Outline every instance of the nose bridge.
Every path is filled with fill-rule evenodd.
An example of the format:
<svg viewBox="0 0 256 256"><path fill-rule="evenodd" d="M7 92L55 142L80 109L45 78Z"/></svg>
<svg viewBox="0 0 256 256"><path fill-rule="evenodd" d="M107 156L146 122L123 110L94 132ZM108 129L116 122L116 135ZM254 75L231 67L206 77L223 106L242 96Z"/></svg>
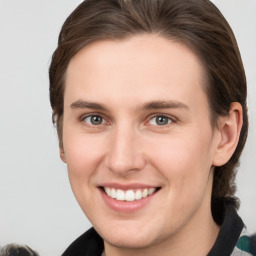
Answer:
<svg viewBox="0 0 256 256"><path fill-rule="evenodd" d="M112 132L110 141L109 146L110 146L107 157L107 165L110 170L117 173L124 173L128 172L132 170L138 170L144 167L144 163L143 154L142 154L140 145L139 140L139 134L136 133L135 129L130 126L124 124L115 127Z"/></svg>

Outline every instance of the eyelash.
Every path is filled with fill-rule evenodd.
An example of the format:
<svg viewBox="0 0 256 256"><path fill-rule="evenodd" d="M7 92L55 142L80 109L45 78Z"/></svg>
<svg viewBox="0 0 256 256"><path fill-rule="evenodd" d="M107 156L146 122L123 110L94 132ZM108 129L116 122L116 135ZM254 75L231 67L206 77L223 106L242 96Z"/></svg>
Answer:
<svg viewBox="0 0 256 256"><path fill-rule="evenodd" d="M151 126L164 127L169 126L171 124L177 122L176 118L175 118L172 116L166 114L160 113L155 113L157 114L152 114L146 119L146 123L149 123L152 119L161 117L166 118L168 119L168 123L163 125L153 125ZM91 126L95 127L103 125L108 125L109 123L103 115L99 113L91 113L87 115L83 115L81 118L79 118L81 122L85 122L85 119L88 118L96 117L100 117L105 123L102 123L98 125L88 124ZM87 121L86 123L88 123Z"/></svg>
<svg viewBox="0 0 256 256"><path fill-rule="evenodd" d="M80 120L81 122L85 122L85 120L86 118L99 117L104 121L102 122L106 121L104 122L109 123L105 120L107 119L101 114L97 113L91 113L87 115L81 117ZM96 127L102 125L102 124L97 125L89 124L90 126L94 126Z"/></svg>
<svg viewBox="0 0 256 256"><path fill-rule="evenodd" d="M166 127L173 123L177 122L176 121L174 117L166 114L158 113L156 114L150 115L148 119L147 118L147 122L150 122L152 119L162 117L162 118L166 118L168 119L168 123L163 125L154 125L152 126L162 127Z"/></svg>

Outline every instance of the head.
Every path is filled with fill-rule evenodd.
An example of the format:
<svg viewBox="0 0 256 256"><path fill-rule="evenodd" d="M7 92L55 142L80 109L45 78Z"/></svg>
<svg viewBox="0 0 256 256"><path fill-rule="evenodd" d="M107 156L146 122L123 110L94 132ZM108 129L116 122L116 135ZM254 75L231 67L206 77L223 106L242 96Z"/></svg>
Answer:
<svg viewBox="0 0 256 256"><path fill-rule="evenodd" d="M59 36L58 46L53 55L49 72L50 78L50 98L53 111L53 121L56 122L61 152L65 152L65 143L63 139L64 102L68 77L67 73L71 62L77 61L84 51L86 56L86 49L92 49L103 42L109 44L131 42L136 43L136 38L150 37L167 42L184 47L184 51L188 50L200 64L202 89L206 97L209 110L209 121L212 131L218 128L221 119L228 117L235 101L242 107L242 125L240 136L234 151L225 163L212 166L213 174L211 197L214 218L218 221L218 206L224 197L234 197L236 168L247 137L248 123L246 101L246 79L238 47L232 31L226 20L215 6L209 0L191 0L187 1L179 0L136 0L87 0L80 4L74 12L68 17L63 26Z"/></svg>
<svg viewBox="0 0 256 256"><path fill-rule="evenodd" d="M53 112L53 120L57 125L60 147L63 147L62 135L64 98L65 88L65 75L70 61L84 46L103 39L123 39L142 34L157 34L168 39L183 43L195 52L200 58L206 70L207 81L204 88L207 95L211 112L211 123L213 127L217 125L218 117L228 115L231 103L238 102L243 106L243 124L238 145L235 152L227 163L222 166L215 167L213 191L213 199L217 200L227 196L233 197L236 189L234 181L236 172L236 168L247 137L248 123L246 100L247 94L245 73L235 37L228 23L216 7L209 1L204 0L200 1L162 1L95 1L85 1L68 17L63 26L59 36L58 46L53 56L49 72L50 78L50 99Z"/></svg>
<svg viewBox="0 0 256 256"><path fill-rule="evenodd" d="M24 245L11 244L9 244L5 246L0 248L0 255L3 256L38 256L39 254L31 249L30 247Z"/></svg>

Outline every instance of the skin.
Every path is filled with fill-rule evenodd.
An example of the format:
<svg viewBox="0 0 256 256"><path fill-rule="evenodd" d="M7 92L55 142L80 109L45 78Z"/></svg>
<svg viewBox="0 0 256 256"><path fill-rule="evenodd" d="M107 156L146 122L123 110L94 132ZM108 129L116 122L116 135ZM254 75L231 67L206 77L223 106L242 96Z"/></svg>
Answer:
<svg viewBox="0 0 256 256"><path fill-rule="evenodd" d="M213 129L210 123L210 112L206 95L203 89L205 85L204 69L198 57L188 48L180 43L174 42L155 35L141 35L122 40L102 40L85 47L72 58L67 70L64 100L63 135L63 147L59 148L62 160L67 163L69 177L73 192L83 211L99 234L103 237L106 256L125 255L165 255L206 255L214 243L219 230L211 215L210 204L214 166L224 164L234 152L242 123L240 106L237 102L231 106L230 117L220 118L218 128ZM114 210L108 206L102 197L102 191L99 187L109 183L121 185L141 184L161 188L145 206L135 211L125 212ZM100 121L97 125L91 122L91 115L97 116ZM166 123L160 125L156 118L164 115Z"/></svg>

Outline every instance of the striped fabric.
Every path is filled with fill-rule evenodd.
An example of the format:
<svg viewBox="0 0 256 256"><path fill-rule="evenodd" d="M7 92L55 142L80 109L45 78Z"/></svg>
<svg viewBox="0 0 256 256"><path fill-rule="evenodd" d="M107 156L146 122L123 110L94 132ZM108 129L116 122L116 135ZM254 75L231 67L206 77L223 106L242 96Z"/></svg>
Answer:
<svg viewBox="0 0 256 256"><path fill-rule="evenodd" d="M246 229L244 229L241 234L241 235L233 252L231 255L232 256L256 256L256 235L250 236L247 233Z"/></svg>

